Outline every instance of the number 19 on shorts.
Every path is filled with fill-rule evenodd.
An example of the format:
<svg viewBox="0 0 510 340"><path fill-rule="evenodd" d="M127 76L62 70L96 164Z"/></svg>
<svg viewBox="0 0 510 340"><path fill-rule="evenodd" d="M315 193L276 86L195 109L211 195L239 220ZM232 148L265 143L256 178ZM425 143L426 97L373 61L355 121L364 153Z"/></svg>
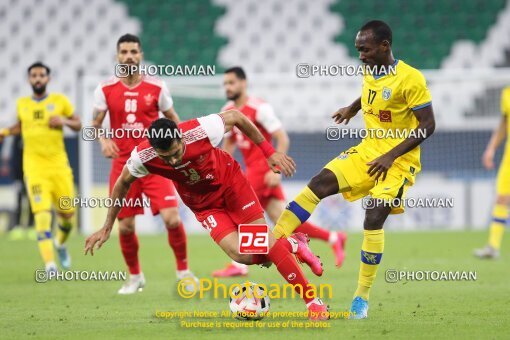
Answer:
<svg viewBox="0 0 510 340"><path fill-rule="evenodd" d="M239 254L268 254L269 250L269 237L268 239L269 227L264 224L242 224L238 226L239 242Z"/></svg>

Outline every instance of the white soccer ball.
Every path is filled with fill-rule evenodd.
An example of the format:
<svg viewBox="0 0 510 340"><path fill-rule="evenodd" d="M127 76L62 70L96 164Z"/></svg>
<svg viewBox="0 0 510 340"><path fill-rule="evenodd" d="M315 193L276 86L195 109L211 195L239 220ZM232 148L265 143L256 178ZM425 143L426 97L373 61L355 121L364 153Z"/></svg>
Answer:
<svg viewBox="0 0 510 340"><path fill-rule="evenodd" d="M232 291L229 302L229 306L231 311L236 318L240 320L261 320L269 310L270 306L270 301L267 290L264 287L252 282L246 282L235 287Z"/></svg>

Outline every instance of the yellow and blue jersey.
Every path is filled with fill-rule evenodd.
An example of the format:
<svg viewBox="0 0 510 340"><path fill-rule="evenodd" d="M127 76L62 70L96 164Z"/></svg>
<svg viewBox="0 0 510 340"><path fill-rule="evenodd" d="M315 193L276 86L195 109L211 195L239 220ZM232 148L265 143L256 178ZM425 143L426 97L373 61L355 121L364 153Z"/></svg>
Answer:
<svg viewBox="0 0 510 340"><path fill-rule="evenodd" d="M25 174L38 173L57 168L68 168L69 164L65 148L63 129L49 128L49 119L53 116L61 116L65 118L69 118L73 115L74 109L71 103L65 95L57 93L52 93L40 99L36 99L30 96L20 98L17 102L17 113L18 119L21 123L21 131L24 147L23 158Z"/></svg>
<svg viewBox="0 0 510 340"><path fill-rule="evenodd" d="M364 75L361 100L363 116L367 130L374 129L385 130L384 136L390 136L390 138L377 138L382 134L368 134L359 147L365 154L365 158L370 161L386 153L399 144L410 135L410 131L416 129L419 123L413 112L430 105L432 101L425 79L421 72L400 60L396 60L394 66L395 72L388 72L380 77L368 73ZM417 173L421 170L420 157L420 148L419 146L395 160L394 164L406 172Z"/></svg>

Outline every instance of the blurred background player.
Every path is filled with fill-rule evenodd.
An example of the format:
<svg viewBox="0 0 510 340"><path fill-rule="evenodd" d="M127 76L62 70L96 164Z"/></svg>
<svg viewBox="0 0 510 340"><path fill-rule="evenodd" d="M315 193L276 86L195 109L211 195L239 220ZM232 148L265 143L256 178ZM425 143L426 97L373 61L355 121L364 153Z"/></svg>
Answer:
<svg viewBox="0 0 510 340"><path fill-rule="evenodd" d="M510 140L508 136L510 132L510 121L508 117L510 114L510 86L503 90L501 98L501 110L503 115L499 126L495 129L483 155L482 162L486 169L490 170L494 168L494 157L497 149L506 137L506 141L503 158L499 168L496 187L497 191L496 201L492 213L492 221L490 227L488 244L483 248L474 250L474 255L480 258L493 259L499 257L499 253L505 228L509 223L510 193Z"/></svg>
<svg viewBox="0 0 510 340"><path fill-rule="evenodd" d="M24 147L23 156L23 169L31 207L35 221L35 226L40 253L48 272L57 270L54 258L54 246L57 251L62 268L68 270L71 264L71 258L64 244L67 239L72 227L72 218L74 214L74 207L60 207L59 202L60 197L74 198L74 189L73 174L71 170L65 149L63 127L67 126L76 132L82 128L80 118L74 114L74 108L66 96L59 93L47 93L46 88L50 78L50 68L43 63L37 62L28 67L29 82L33 90L33 95L20 98L17 102L17 123L9 128L5 128L0 131L0 138L11 135L17 135L21 133ZM58 229L55 239L52 238L51 225L52 216L50 212L53 204L57 214Z"/></svg>
<svg viewBox="0 0 510 340"><path fill-rule="evenodd" d="M30 204L23 178L23 143L21 135L16 135L12 138L6 139L2 145L2 166L0 170L1 176L10 176L14 183L16 194L16 204L9 227L9 238L13 240L25 239L26 238L36 240L37 236L34 228L34 217L30 207Z"/></svg>
<svg viewBox="0 0 510 340"><path fill-rule="evenodd" d="M213 114L184 122L178 125L172 120L161 118L151 123L148 139L139 144L133 151L111 193L111 198L115 200L125 198L130 187L137 179L156 174L173 180L183 201L193 212L198 220L224 252L234 260L247 264L263 264L274 263L278 271L288 283L295 285L294 289L301 295L309 311L309 318L315 320L330 319L327 307L315 294L292 254L311 267L312 271L319 277L323 271L321 262L309 249L305 234L297 233L289 237L276 240L272 233L268 233L268 254L240 254L238 224L266 224L261 206L251 186L241 171L240 166L231 155L218 148L225 133L230 131L234 125L247 136L260 149L273 171L281 171L287 176L292 176L295 172L295 162L285 154L276 151L250 120L237 110L230 110L217 114ZM90 251L92 256L96 242L99 249L108 238L120 208L114 206L109 208L107 217L102 228L86 239L85 254Z"/></svg>
<svg viewBox="0 0 510 340"><path fill-rule="evenodd" d="M100 84L95 90L94 117L93 125L99 129L108 111L110 119L110 126L115 134L113 139L100 138L102 152L105 157L113 159L109 183L111 191L132 151L143 139L128 134L129 130L143 130L149 127L150 123L159 117L159 110L168 118L178 122L178 117L173 108L173 101L165 84L162 80L136 72L131 74L119 74L125 78L114 77ZM196 279L188 267L186 233L178 212L178 201L172 181L156 175L152 175L138 180L132 185L127 197L142 200L142 192L150 199L153 214L160 214L168 233L168 242L174 253L176 260L176 275L179 280L188 277ZM145 279L140 267L138 255L139 244L135 229L135 216L144 213L143 207L123 207L119 214L119 237L122 254L129 269L130 277L117 293L122 294L132 294L142 289L145 284ZM117 43L117 58L119 64L128 65L139 65L143 58L142 46L139 38L135 35L127 34L120 37ZM126 134L115 133L115 131L125 130Z"/></svg>
<svg viewBox="0 0 510 340"><path fill-rule="evenodd" d="M362 95L349 106L338 110L333 116L336 123L349 122L361 108L367 129L404 130L408 132L407 138L374 138L369 135L358 145L347 150L328 163L320 173L311 179L305 188L287 207L275 226L276 237L286 237L308 218L322 199L341 192L346 200L353 201L371 195L365 214L363 239L358 284L351 306L351 318L358 319L367 318L369 293L374 281L384 251L384 235L383 226L389 214L404 213L402 201L400 206L389 205L396 198L403 199L409 186L414 184L416 174L421 170L419 145L434 132L435 124L430 94L424 77L420 71L393 57L392 50L392 32L389 26L382 21L374 20L363 25L356 36L355 43L361 62L371 67L396 65L396 73L386 72L375 74L366 73L363 77ZM425 130L425 137L421 134L410 135L411 130Z"/></svg>
<svg viewBox="0 0 510 340"><path fill-rule="evenodd" d="M234 127L224 140L223 149L233 155L237 145L242 154L245 166L245 174L270 220L275 223L285 209L285 197L281 183L281 174L273 172L269 167L263 153L255 144L236 128ZM276 141L276 150L283 153L287 153L289 146L289 138L280 121L275 114L271 105L258 98L249 96L247 92L246 72L240 67L231 67L224 72L224 87L226 96L229 101L225 105L221 111L236 109L243 113L259 130L267 141L271 144L273 137ZM295 230L308 235L308 237L322 240L332 245L337 267L341 266L345 256L344 247L347 236L342 232L333 232L319 227L309 222L305 222ZM248 274L248 266L233 261L225 268L213 272L214 277L224 277L243 276Z"/></svg>

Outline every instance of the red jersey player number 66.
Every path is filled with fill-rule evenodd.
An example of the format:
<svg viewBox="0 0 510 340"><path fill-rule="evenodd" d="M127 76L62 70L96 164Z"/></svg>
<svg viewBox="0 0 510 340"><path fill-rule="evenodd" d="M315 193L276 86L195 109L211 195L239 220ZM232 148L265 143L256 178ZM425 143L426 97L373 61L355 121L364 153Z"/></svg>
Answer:
<svg viewBox="0 0 510 340"><path fill-rule="evenodd" d="M239 254L268 254L269 250L269 239L268 237L269 229L268 225L264 224L242 224L238 226L239 238Z"/></svg>

